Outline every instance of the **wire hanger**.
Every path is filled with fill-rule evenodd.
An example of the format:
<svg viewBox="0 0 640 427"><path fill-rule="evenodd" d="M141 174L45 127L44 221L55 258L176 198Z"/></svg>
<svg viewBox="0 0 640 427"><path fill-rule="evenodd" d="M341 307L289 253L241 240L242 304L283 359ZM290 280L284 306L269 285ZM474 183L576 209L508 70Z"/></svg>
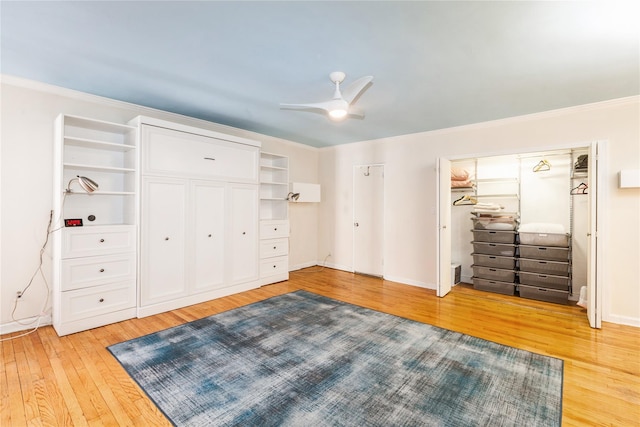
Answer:
<svg viewBox="0 0 640 427"><path fill-rule="evenodd" d="M551 168L551 166L549 162L545 159L541 160L540 161L537 165L533 167L533 172L546 171L550 170Z"/></svg>
<svg viewBox="0 0 640 427"><path fill-rule="evenodd" d="M477 199L474 197L468 195L464 195L459 198L452 203L455 206L469 205L473 205L477 204Z"/></svg>
<svg viewBox="0 0 640 427"><path fill-rule="evenodd" d="M587 195L588 185L583 182L578 185L578 186L571 189L570 194L573 195Z"/></svg>

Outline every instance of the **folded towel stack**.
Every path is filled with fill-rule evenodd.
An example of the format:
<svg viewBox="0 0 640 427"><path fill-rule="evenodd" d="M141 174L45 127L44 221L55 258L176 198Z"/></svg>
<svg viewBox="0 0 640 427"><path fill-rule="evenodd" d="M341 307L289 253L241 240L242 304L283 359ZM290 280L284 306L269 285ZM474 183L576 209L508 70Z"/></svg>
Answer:
<svg viewBox="0 0 640 427"><path fill-rule="evenodd" d="M469 174L466 170L458 168L451 168L451 188L473 188L473 183L469 178Z"/></svg>

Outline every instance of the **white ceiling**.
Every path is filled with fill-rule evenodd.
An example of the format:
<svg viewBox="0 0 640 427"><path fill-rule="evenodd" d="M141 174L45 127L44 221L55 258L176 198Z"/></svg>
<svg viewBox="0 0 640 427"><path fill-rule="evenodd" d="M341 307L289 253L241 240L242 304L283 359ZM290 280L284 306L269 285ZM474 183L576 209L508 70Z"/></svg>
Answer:
<svg viewBox="0 0 640 427"><path fill-rule="evenodd" d="M43 2L2 0L0 4L1 29L0 72L190 116L320 147L463 125L640 94L640 1L559 2L543 1L530 2L324 1L232 1L123 1ZM367 117L334 123L321 114L279 109L279 103L319 102L330 99L334 91L327 75L334 70L347 72L346 84L364 75L374 75L374 82L355 103Z"/></svg>

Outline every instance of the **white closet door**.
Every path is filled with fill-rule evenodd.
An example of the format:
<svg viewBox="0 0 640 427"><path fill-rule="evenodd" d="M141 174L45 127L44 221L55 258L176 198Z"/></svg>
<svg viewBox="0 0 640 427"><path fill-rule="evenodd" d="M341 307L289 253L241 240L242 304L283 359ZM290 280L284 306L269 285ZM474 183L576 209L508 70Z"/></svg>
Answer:
<svg viewBox="0 0 640 427"><path fill-rule="evenodd" d="M258 264L258 191L257 185L231 184L228 187L228 200L229 208L227 212L229 225L228 230L229 253L231 258L227 264L229 268L229 284L233 284L257 280L259 275Z"/></svg>
<svg viewBox="0 0 640 427"><path fill-rule="evenodd" d="M224 276L225 254L224 250L225 240L225 184L202 181L191 182L191 194L192 217L190 236L192 254L190 258L193 264L189 270L192 275L191 280L193 292L199 292L221 288L224 283Z"/></svg>
<svg viewBox="0 0 640 427"><path fill-rule="evenodd" d="M449 293L452 287L451 282L451 230L450 226L451 218L451 161L444 158L439 158L438 163L438 190L439 194L438 231L438 273L437 296L443 297Z"/></svg>
<svg viewBox="0 0 640 427"><path fill-rule="evenodd" d="M602 236L597 235L602 230L601 223L601 214L602 204L599 197L599 191L604 187L602 182L604 173L599 168L604 162L602 161L604 142L594 142L589 146L588 169L589 173L588 180L588 200L589 209L587 223L588 223L587 256L588 267L587 278L587 314L590 326L593 328L601 328L602 314L602 290L601 286L602 266L601 268L602 261L599 255L603 253L602 246ZM575 292L580 290L574 289Z"/></svg>
<svg viewBox="0 0 640 427"><path fill-rule="evenodd" d="M179 179L155 178L145 178L143 191L144 197L142 209L143 214L141 240L142 240L141 301L142 306L170 300L187 294L185 275L185 208L187 201L186 181Z"/></svg>
<svg viewBox="0 0 640 427"><path fill-rule="evenodd" d="M384 230L384 167L380 165L354 166L354 220L354 272L383 277L383 262L384 244L383 240Z"/></svg>

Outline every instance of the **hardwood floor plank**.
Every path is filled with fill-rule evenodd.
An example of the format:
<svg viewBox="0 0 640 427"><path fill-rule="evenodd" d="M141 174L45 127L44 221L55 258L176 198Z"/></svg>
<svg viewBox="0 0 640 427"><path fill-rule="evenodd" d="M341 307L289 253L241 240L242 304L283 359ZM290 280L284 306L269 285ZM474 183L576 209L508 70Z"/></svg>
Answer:
<svg viewBox="0 0 640 427"><path fill-rule="evenodd" d="M140 319L133 319L59 338L50 326L41 328L31 335L0 343L1 424L10 426L37 425L106 425L167 426L171 425L106 348L110 345L299 289L305 290L346 302L564 360L563 426L640 426L640 328L604 323L601 330L590 329L584 310L576 306L552 304L478 291L467 285L456 285L446 298L437 298L434 291L326 268L314 267L291 273L290 280L223 298Z"/></svg>

